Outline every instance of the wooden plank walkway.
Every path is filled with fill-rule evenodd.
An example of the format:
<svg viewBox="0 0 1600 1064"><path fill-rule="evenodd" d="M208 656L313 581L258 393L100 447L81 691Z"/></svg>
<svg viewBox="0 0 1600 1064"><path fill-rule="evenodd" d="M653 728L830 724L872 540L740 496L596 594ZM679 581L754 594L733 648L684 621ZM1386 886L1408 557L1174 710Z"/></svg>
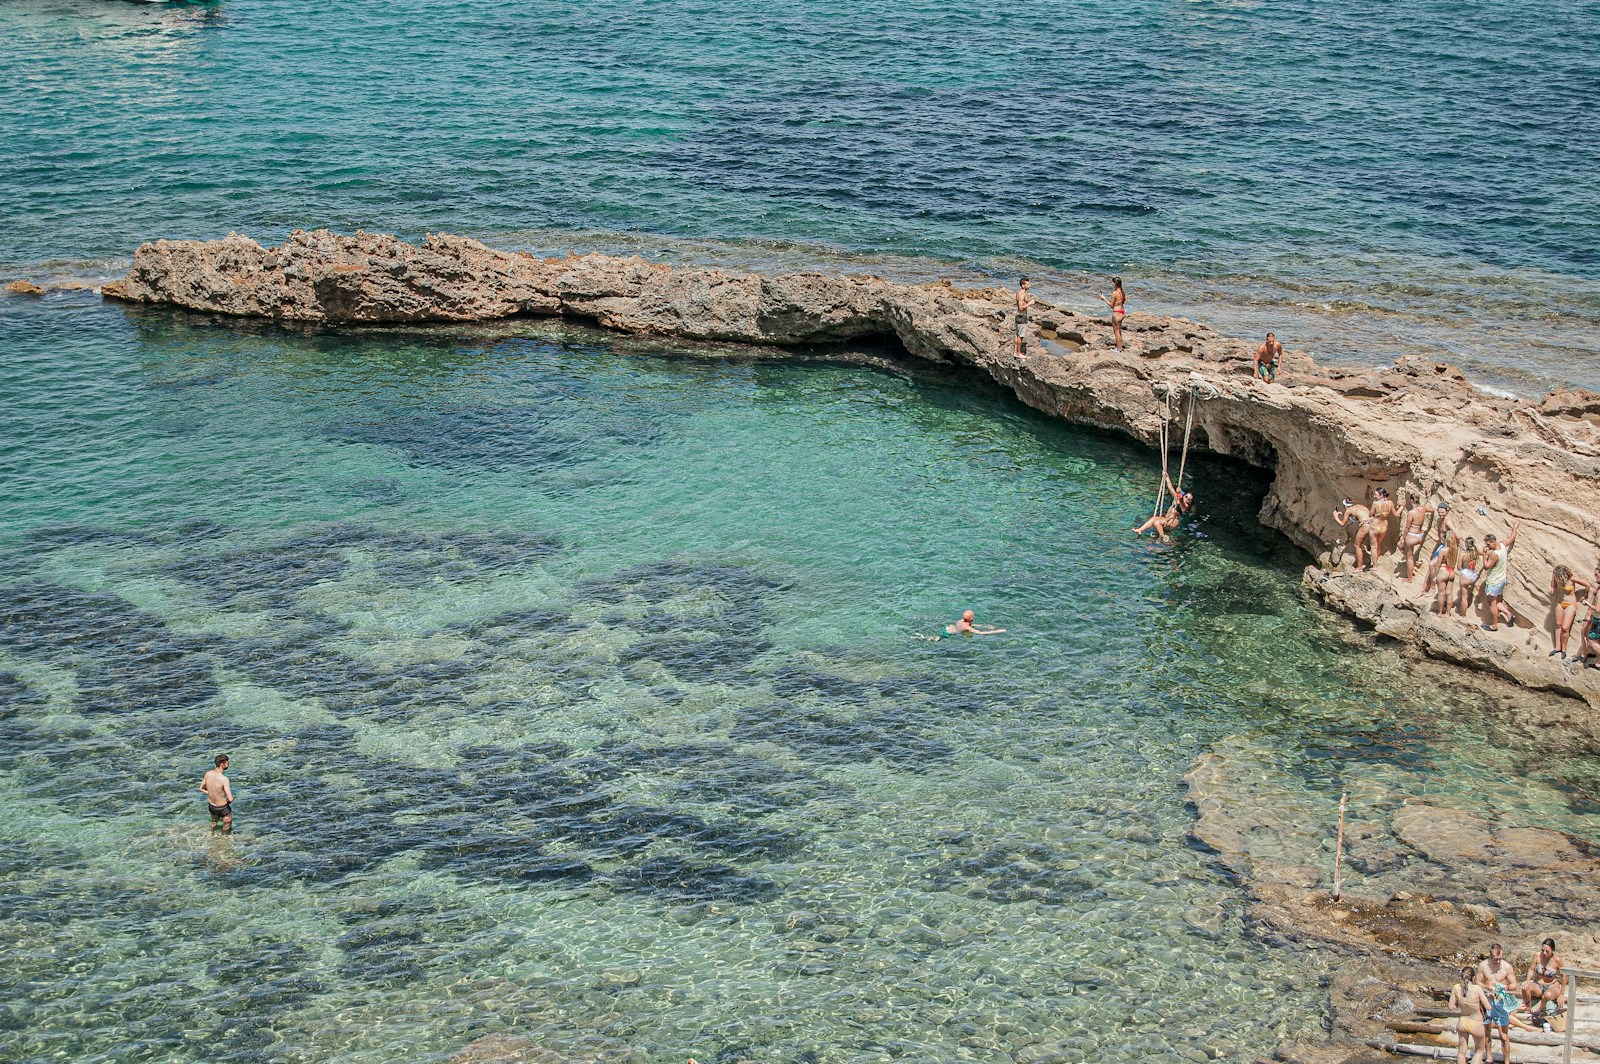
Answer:
<svg viewBox="0 0 1600 1064"><path fill-rule="evenodd" d="M1585 1064L1600 1064L1600 993L1572 993L1569 988L1569 1006L1566 1018L1571 1037L1569 1050L1568 1031L1536 1032L1511 1029L1512 1064L1564 1064L1568 1060ZM1418 1007L1412 1019L1392 1021L1388 1025L1394 1033L1393 1040L1372 1040L1369 1045L1395 1054L1442 1059L1454 1059L1458 1052L1457 1019L1454 1011L1442 1006ZM1492 1039L1490 1060L1503 1064L1502 1044L1497 1032ZM1600 978L1600 974L1568 969L1573 975L1585 978ZM1435 990L1435 1000L1447 1001L1450 992Z"/></svg>

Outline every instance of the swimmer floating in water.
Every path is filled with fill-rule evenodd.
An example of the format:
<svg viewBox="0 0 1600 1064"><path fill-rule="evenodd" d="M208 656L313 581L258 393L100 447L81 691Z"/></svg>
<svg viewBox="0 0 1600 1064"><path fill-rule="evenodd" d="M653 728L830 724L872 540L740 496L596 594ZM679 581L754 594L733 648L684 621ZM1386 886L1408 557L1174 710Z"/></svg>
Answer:
<svg viewBox="0 0 1600 1064"><path fill-rule="evenodd" d="M973 610L966 609L956 623L945 626L945 632L950 635L959 635L968 636L1001 634L1006 632L1005 628L978 627L974 622L975 615ZM915 638L927 641L939 641L943 636L918 634Z"/></svg>
<svg viewBox="0 0 1600 1064"><path fill-rule="evenodd" d="M967 609L955 624L946 626L946 633L954 635L982 635L1001 634L1007 631L1003 628L977 627L974 622L975 615L973 610Z"/></svg>

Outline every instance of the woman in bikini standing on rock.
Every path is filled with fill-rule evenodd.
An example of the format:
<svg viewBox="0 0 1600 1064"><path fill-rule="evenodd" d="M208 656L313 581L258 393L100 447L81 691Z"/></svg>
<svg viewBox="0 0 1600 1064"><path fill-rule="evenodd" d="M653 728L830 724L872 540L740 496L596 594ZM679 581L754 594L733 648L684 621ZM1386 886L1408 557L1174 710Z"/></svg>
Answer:
<svg viewBox="0 0 1600 1064"><path fill-rule="evenodd" d="M1551 581L1551 593L1557 597L1553 638L1553 648L1548 656L1554 657L1558 655L1564 660L1568 659L1566 651L1571 630L1576 619L1579 605L1578 587L1583 589L1583 595L1586 599L1593 586L1588 581L1575 577L1567 566L1558 563L1553 569Z"/></svg>
<svg viewBox="0 0 1600 1064"><path fill-rule="evenodd" d="M1103 295L1099 297L1111 308L1113 318L1112 322L1115 344L1118 351L1123 350L1122 325L1126 312L1126 305L1127 299L1120 277L1112 277L1113 290L1109 297Z"/></svg>
<svg viewBox="0 0 1600 1064"><path fill-rule="evenodd" d="M1435 576L1435 613L1442 617L1448 616L1450 609L1450 602L1459 564L1460 554L1460 542L1455 532L1450 532L1447 537L1442 555L1438 559L1438 565Z"/></svg>
<svg viewBox="0 0 1600 1064"><path fill-rule="evenodd" d="M1477 590L1476 586L1481 562L1481 554L1476 545L1474 537L1466 537L1464 552L1461 557L1458 571L1458 585L1457 606L1458 616L1465 617Z"/></svg>
<svg viewBox="0 0 1600 1064"><path fill-rule="evenodd" d="M1489 1043L1484 1018L1490 1004L1483 989L1476 981L1474 967L1462 967L1460 981L1452 990L1449 1003L1450 1007L1458 1009L1458 1064L1467 1064L1469 1043L1472 1047L1471 1060L1478 1061L1487 1054Z"/></svg>
<svg viewBox="0 0 1600 1064"><path fill-rule="evenodd" d="M1396 507L1386 488L1377 488L1375 494L1374 501L1370 511L1371 522L1369 536L1371 547L1370 552L1374 567L1389 532L1390 522L1396 513Z"/></svg>

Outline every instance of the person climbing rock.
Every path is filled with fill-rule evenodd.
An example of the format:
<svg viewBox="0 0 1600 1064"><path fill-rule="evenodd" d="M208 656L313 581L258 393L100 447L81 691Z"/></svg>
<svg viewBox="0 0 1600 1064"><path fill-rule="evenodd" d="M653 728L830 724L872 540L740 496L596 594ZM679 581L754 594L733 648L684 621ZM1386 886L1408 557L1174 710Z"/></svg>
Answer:
<svg viewBox="0 0 1600 1064"><path fill-rule="evenodd" d="M1515 610L1505 604L1503 598L1508 578L1508 563L1509 553L1514 544L1521 522L1520 518L1513 523L1511 531L1502 544L1492 532L1484 537L1485 556L1483 564L1487 568L1482 577L1489 614L1489 622L1480 626L1487 631L1498 631L1499 621L1503 610L1508 623L1516 624L1517 616Z"/></svg>
<svg viewBox="0 0 1600 1064"><path fill-rule="evenodd" d="M1365 504L1355 503L1348 499L1341 500L1345 509L1333 511L1334 520L1342 527L1346 528L1353 546L1355 557L1354 573L1364 572L1365 567L1364 543L1370 538L1372 530L1372 517L1369 509ZM1354 524L1354 532L1349 534L1349 528Z"/></svg>

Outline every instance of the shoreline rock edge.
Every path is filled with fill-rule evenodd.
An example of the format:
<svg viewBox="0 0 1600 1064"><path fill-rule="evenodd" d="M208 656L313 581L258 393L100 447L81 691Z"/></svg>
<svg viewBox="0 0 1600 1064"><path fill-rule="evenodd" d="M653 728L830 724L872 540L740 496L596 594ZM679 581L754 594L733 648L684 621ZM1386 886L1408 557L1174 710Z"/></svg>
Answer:
<svg viewBox="0 0 1600 1064"><path fill-rule="evenodd" d="M1318 559L1306 572L1305 586L1331 607L1425 654L1600 708L1600 672L1547 656L1555 617L1547 580L1557 562L1587 574L1600 554L1600 393L1559 389L1536 402L1486 395L1449 364L1401 360L1383 371L1321 366L1302 352L1287 352L1273 385L1251 377L1254 345L1181 318L1128 315L1123 352L1114 349L1108 321L1039 303L1025 354L1013 355L1010 291L807 273L774 276L595 254L548 258L498 250L468 238L433 233L416 246L384 234L296 230L274 249L234 233L214 242L160 240L140 246L129 274L103 287L105 297L207 313L318 325L465 323L527 316L570 318L625 332L703 341L785 346L892 338L915 357L976 367L1040 412L1158 444L1169 387L1179 396L1176 439L1193 404L1193 447L1273 470L1274 477L1258 517ZM1534 627L1484 632L1476 609L1465 618L1436 616L1398 572L1398 521L1386 537L1376 571L1356 574L1339 564L1344 532L1331 515L1345 497L1361 500L1376 486L1448 503L1462 535L1504 534L1521 519L1507 599Z"/></svg>

